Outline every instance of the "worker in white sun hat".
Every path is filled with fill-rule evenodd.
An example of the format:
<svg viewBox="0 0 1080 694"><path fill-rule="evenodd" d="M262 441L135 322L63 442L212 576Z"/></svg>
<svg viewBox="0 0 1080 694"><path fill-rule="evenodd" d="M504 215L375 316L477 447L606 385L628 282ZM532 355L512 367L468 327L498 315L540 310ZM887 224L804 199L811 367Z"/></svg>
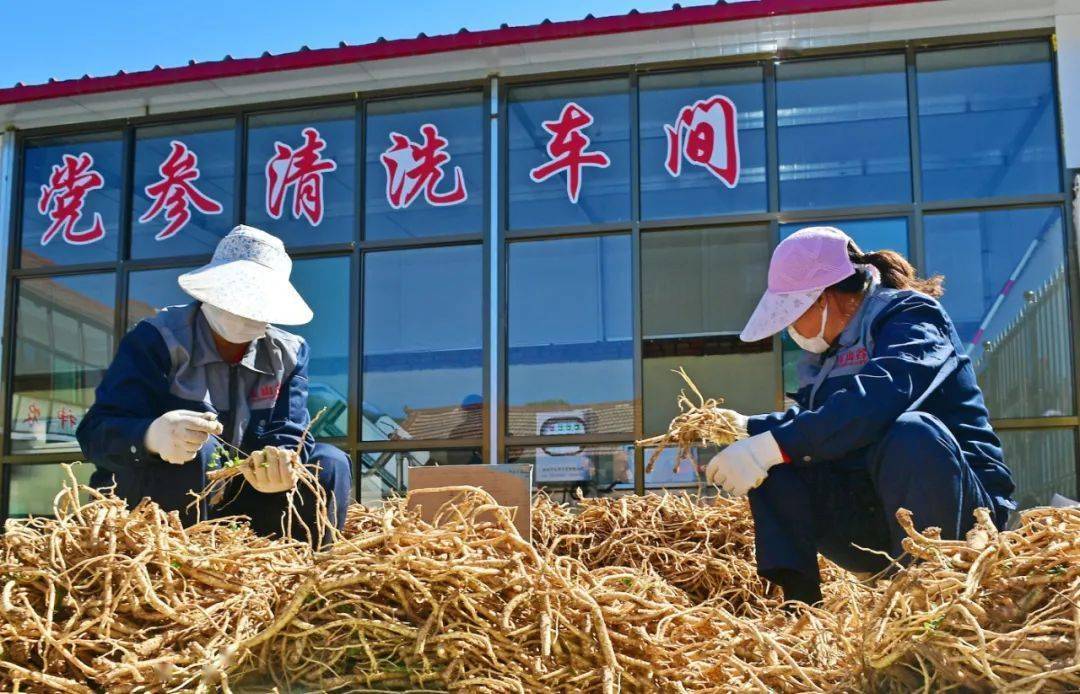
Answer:
<svg viewBox="0 0 1080 694"><path fill-rule="evenodd" d="M279 533L287 495L298 483L291 460L298 450L301 462L315 469L329 501L329 524L342 528L351 491L351 463L343 451L302 436L310 421L307 408L309 347L303 339L272 324L298 325L310 322L313 313L289 281L292 262L279 239L263 231L241 224L220 241L209 264L180 276L179 286L196 301L167 308L140 323L127 334L96 392L96 400L78 427L77 436L85 458L98 467L91 482L100 487L115 484L116 494L134 505L146 496L190 524L196 517L190 493L205 488L207 469L222 458L252 454L256 464L244 467L244 478L221 496L221 506L202 509L203 516L248 515L255 531L269 536ZM300 533L316 526L314 494L300 486L297 508L304 522L292 524ZM316 544L327 538L305 538Z"/></svg>
<svg viewBox="0 0 1080 694"><path fill-rule="evenodd" d="M729 410L729 414L744 423L750 436L723 449L706 467L707 480L736 495L748 494L756 530L756 558L760 575L780 585L788 598L812 603L821 599L818 569L818 552L853 572L877 572L890 566L886 555L901 556L903 534L894 515L899 508L911 510L917 528L938 527L945 539L961 538L974 523L973 511L979 507L989 508L1000 527L1013 507L1014 486L969 359L951 321L936 298L942 294L941 278L917 279L914 268L899 254L888 250L864 254L844 232L827 226L801 229L778 245L769 263L768 288L740 336L746 342L760 341L784 329L803 350L795 405L785 411L747 417Z"/></svg>

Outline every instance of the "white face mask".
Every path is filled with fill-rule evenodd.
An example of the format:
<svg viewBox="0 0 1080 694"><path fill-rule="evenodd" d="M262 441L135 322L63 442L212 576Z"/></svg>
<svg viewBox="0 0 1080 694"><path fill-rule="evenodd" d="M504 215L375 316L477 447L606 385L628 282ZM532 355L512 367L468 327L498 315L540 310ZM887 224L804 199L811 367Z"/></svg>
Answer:
<svg viewBox="0 0 1080 694"><path fill-rule="evenodd" d="M828 314L828 305L826 301L823 310L821 324L818 334L810 338L802 336L792 325L787 328L788 333L800 348L808 352L819 354L823 353L829 349L830 345L824 338L825 331Z"/></svg>
<svg viewBox="0 0 1080 694"><path fill-rule="evenodd" d="M229 343L238 344L247 344L265 335L268 325L267 323L249 319L230 313L211 305L203 303L202 311L212 330L220 337Z"/></svg>

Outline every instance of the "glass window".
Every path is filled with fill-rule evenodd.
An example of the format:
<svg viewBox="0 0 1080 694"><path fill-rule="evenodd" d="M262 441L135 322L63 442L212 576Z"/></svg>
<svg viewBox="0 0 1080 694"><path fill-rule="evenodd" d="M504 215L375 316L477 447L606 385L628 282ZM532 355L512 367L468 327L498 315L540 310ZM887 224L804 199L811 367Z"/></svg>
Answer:
<svg viewBox="0 0 1080 694"><path fill-rule="evenodd" d="M630 492L634 486L634 457L636 453L633 444L601 444L584 446L559 446L515 447L507 449L507 462L533 465L534 485L553 495L557 501L570 502L577 498L577 489L587 496L600 496L619 491Z"/></svg>
<svg viewBox="0 0 1080 694"><path fill-rule="evenodd" d="M469 245L366 253L364 262L363 387L362 440L369 441L405 438L430 440L437 439L480 438L483 430L483 353L482 248L478 245Z"/></svg>
<svg viewBox="0 0 1080 694"><path fill-rule="evenodd" d="M193 269L192 267L184 267L132 272L129 276L127 330L132 329L141 320L153 317L164 307L187 304L195 300L179 288L178 281L179 276Z"/></svg>
<svg viewBox="0 0 1080 694"><path fill-rule="evenodd" d="M312 416L326 409L312 432L317 437L344 437L348 435L350 321L348 302L341 299L350 295L350 257L331 257L295 261L290 280L312 309L315 318L307 324L298 326L281 326L285 330L300 335L308 342L310 350L308 409Z"/></svg>
<svg viewBox="0 0 1080 694"><path fill-rule="evenodd" d="M509 434L516 435L583 434L629 432L633 429L633 402L631 252L629 235L619 235L513 243L509 250L508 373Z"/></svg>
<svg viewBox="0 0 1080 694"><path fill-rule="evenodd" d="M907 218L896 218L818 221L782 224L780 228L780 239L785 239L801 229L818 226L826 226L838 228L851 237L864 252L883 250L894 250L906 256L908 252L908 225Z"/></svg>
<svg viewBox="0 0 1080 694"><path fill-rule="evenodd" d="M766 210L767 204L763 71L758 67L647 76L640 78L641 207L644 219L680 218Z"/></svg>
<svg viewBox="0 0 1080 694"><path fill-rule="evenodd" d="M776 396L776 363L771 339L749 344L741 342L738 336L765 289L770 251L767 227L746 227L646 233L642 238L642 291L644 336L643 363L646 433L664 432L678 411L676 398L686 383L671 371L683 366L706 397L723 397L729 406L751 413L773 410Z"/></svg>
<svg viewBox="0 0 1080 694"><path fill-rule="evenodd" d="M355 234L355 206L357 179L355 111L353 107L338 107L316 111L288 112L253 117L249 120L247 166L246 223L277 235L290 247L330 244L353 241Z"/></svg>
<svg viewBox="0 0 1080 694"><path fill-rule="evenodd" d="M217 243L233 225L236 163L235 158L235 121L227 119L179 125L136 129L133 193L131 257L148 258L212 253Z"/></svg>
<svg viewBox="0 0 1080 694"><path fill-rule="evenodd" d="M955 324L962 343L975 368L993 418L1073 415L1070 321L1062 217L1060 208L1030 208L925 216L924 224L927 272L945 275L944 305Z"/></svg>
<svg viewBox="0 0 1080 694"><path fill-rule="evenodd" d="M1056 103L1049 45L1045 41L1037 43L1009 44L922 53L917 58L923 193L927 200L976 198L1058 192L1062 184L1057 141Z"/></svg>
<svg viewBox="0 0 1080 694"><path fill-rule="evenodd" d="M691 451L692 460L677 461L677 450L673 448L665 448L656 458L652 471L645 474L645 489L691 489L703 495L714 493L716 488L707 482L705 471L709 461L720 449L716 447L705 447L695 446ZM641 451L646 467L657 449L647 448Z"/></svg>
<svg viewBox="0 0 1080 694"><path fill-rule="evenodd" d="M1043 429L1026 431L1012 430L1001 430L997 432L1002 443L1006 463L1013 473L1016 490L1014 497L1021 509L1049 504L1055 493L1071 498L1077 498L1078 493L1075 431L1071 429Z"/></svg>
<svg viewBox="0 0 1080 694"><path fill-rule="evenodd" d="M368 506L379 504L383 500L397 494L403 494L407 488L409 467L436 465L478 464L483 462L481 449L475 448L457 449L418 451L363 451L359 454L360 464L358 491L358 498L361 503Z"/></svg>
<svg viewBox="0 0 1080 694"><path fill-rule="evenodd" d="M30 144L25 150L22 210L21 267L28 267L108 261L117 259L121 197L123 147L119 131L102 135L52 138Z"/></svg>
<svg viewBox="0 0 1080 694"><path fill-rule="evenodd" d="M812 226L831 226L839 228L851 237L864 252L883 250L894 250L907 257L909 252L908 235L908 222L906 218L886 218L876 219L828 221L804 223L783 224L780 228L781 240L801 229ZM780 333L783 355L784 393L795 393L798 389L797 365L804 353L789 336L786 330Z"/></svg>
<svg viewBox="0 0 1080 694"><path fill-rule="evenodd" d="M508 134L509 227L514 228L536 228L569 225L588 225L622 221L630 218L630 101L628 79L608 80L514 88L510 92L507 106Z"/></svg>
<svg viewBox="0 0 1080 694"><path fill-rule="evenodd" d="M479 233L484 229L485 197L484 115L482 93L474 92L441 96L372 102L367 106L365 182L365 239L395 239L422 236Z"/></svg>
<svg viewBox="0 0 1080 694"><path fill-rule="evenodd" d="M819 208L906 202L911 201L909 130L905 62L902 54L780 64L777 69L778 132L780 165L780 201L782 209Z"/></svg>
<svg viewBox="0 0 1080 694"><path fill-rule="evenodd" d="M74 436L77 425L93 400L94 391L111 359L113 351L113 326L115 306L115 277L109 274L21 280L19 284L16 322L15 371L12 387L11 431L13 452L48 450L79 450Z"/></svg>
<svg viewBox="0 0 1080 694"><path fill-rule="evenodd" d="M10 469L10 478L8 516L14 518L52 515L54 508L53 503L56 496L70 480L63 466L56 464L11 464ZM88 485L95 466L88 464L77 464L72 468L78 482L83 485ZM87 494L79 494L83 502L89 501Z"/></svg>

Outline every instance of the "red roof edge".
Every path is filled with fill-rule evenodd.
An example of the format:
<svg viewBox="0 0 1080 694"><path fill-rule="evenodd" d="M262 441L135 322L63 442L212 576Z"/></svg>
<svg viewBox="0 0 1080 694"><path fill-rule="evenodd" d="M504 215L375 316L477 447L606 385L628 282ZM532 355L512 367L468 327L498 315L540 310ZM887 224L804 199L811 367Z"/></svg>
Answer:
<svg viewBox="0 0 1080 694"><path fill-rule="evenodd" d="M222 60L170 68L156 67L152 70L98 77L90 77L0 89L0 104L8 104L275 72L473 49L712 23L930 1L935 0L758 0L733 4L722 3L644 13L634 11L625 15L539 24L417 38L382 41L357 46L304 50L272 56Z"/></svg>

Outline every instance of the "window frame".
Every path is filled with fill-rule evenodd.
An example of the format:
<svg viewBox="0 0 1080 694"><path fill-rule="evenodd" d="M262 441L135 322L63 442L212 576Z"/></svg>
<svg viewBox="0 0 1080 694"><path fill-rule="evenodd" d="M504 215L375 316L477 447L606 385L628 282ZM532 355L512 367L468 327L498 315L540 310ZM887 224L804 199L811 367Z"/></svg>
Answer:
<svg viewBox="0 0 1080 694"><path fill-rule="evenodd" d="M478 116L483 133L484 179L480 182L485 200L492 200L491 178L486 164L491 150L488 105L490 82L475 80L434 86L424 90L400 88L324 98L230 107L167 116L94 123L80 127L60 126L16 132L12 189L3 326L14 329L18 305L17 288L21 280L108 273L116 282L113 339L114 348L127 332L129 289L133 273L149 270L174 269L202 265L210 260L211 253L145 258L132 258L135 133L138 128L179 126L232 118L235 130L233 209L230 227L245 222L247 205L248 147L249 120L255 116L320 110L337 107L352 109L352 139L357 155L356 183L353 187L354 215L348 241L288 249L294 261L333 257L349 259L348 338L348 435L324 439L352 456L355 484L360 478L360 454L368 450L481 449L485 460L490 459L487 430L489 421L488 332L489 299L487 272L483 276L484 348L483 360L484 434L480 438L455 440L360 442L362 326L362 266L367 252L452 245L482 245L482 268L489 265L489 216L485 208L483 229L475 233L452 236L363 241L365 186L364 166L366 109L368 102L406 97L437 96L463 92L480 93L483 105ZM58 135L90 135L120 133L122 171L118 250L116 259L51 267L20 268L25 152L36 141ZM0 530L8 516L12 465L49 465L80 460L80 452L13 452L10 425L0 423ZM0 365L0 418L10 416L14 394L9 382L15 367L14 330L5 328L2 339L2 361Z"/></svg>
<svg viewBox="0 0 1080 694"><path fill-rule="evenodd" d="M1052 42L1052 28L993 33L895 41L646 64L624 63L613 67L552 73L500 75L485 79L218 108L175 114L34 129L15 133L2 349L0 368L0 422L6 422L12 404L11 381L14 365L15 286L21 279L107 272L116 273L115 345L127 330L130 272L204 264L209 255L133 260L130 255L135 128L225 118L236 121L234 225L246 214L247 121L253 115L345 105L354 108L357 176L354 230L349 242L291 250L296 259L335 256L350 256L349 436L331 441L353 456L355 467L361 451L481 448L485 462L503 461L508 447L529 446L529 438L506 436L508 252L510 242L617 232L631 234L631 295L633 319L634 439L643 436L641 233L760 224L769 227L770 252L779 241L780 225L827 218L838 221L887 217L907 218L909 254L916 266L925 265L922 216L927 213L1060 205L1065 219L1070 321L1080 326L1080 254L1073 215L1072 171L1066 169L1060 133L1057 139L1062 190L1054 194L926 202L923 197L916 76L917 52L1034 41ZM363 258L368 251L479 243L483 244L483 363L484 431L482 440L359 442L362 395L360 370L363 334L361 289ZM881 53L903 53L906 69L912 202L899 204L781 211L779 205L776 63L786 61L850 57ZM641 213L641 147L638 80L640 76L750 66L762 69L765 113L767 207L764 212L643 221ZM630 79L630 219L621 223L576 227L509 229L507 211L507 93L510 87L602 79L621 76ZM459 236L363 241L364 216L367 103L392 98L434 96L460 91L482 91L485 214L482 233ZM20 268L25 152L28 143L47 136L93 134L121 129L124 174L117 259L50 268ZM0 528L7 514L11 464L70 462L78 454L46 453L12 454L9 427L4 423L0 451ZM1071 416L992 419L997 429L1070 429L1076 433L1077 473L1080 478L1080 413ZM586 435L544 438L544 444L628 444L627 435ZM1071 355L1074 400L1080 407L1080 346L1074 334ZM776 407L783 404L782 351L777 337L773 347L777 369ZM634 455L634 492L645 493L644 455ZM1061 97L1056 63L1050 58L1056 118Z"/></svg>
<svg viewBox="0 0 1080 694"><path fill-rule="evenodd" d="M641 287L642 232L685 231L763 224L769 227L770 253L780 239L780 225L828 219L837 221L903 217L907 224L908 256L918 268L925 265L923 218L926 213L1059 205L1066 217L1066 257L1071 321L1080 325L1080 285L1077 243L1074 232L1068 170L1064 168L1061 136L1057 140L1062 185L1059 193L958 200L925 201L923 191L916 62L918 52L1050 40L1052 31L1029 31L982 37L958 37L809 50L782 57L778 54L748 59L742 56L720 61L684 61L661 66L624 67L550 75L525 75L501 80L499 162L508 162L506 92L513 87L595 80L606 77L629 77L631 95L630 124L631 150L631 219L624 223L515 229L508 224L509 190L505 165L500 173L498 247L503 259L500 279L500 340L495 358L501 407L498 416L496 451L504 455L512 448L554 442L573 445L625 443L625 436L606 434L583 434L554 437L508 436L507 378L508 272L509 244L514 241L549 239L622 232L631 233L633 325L634 439L644 437L643 334ZM778 63L889 54L902 55L906 77L910 202L782 210L779 203L779 168L777 96L777 68ZM763 72L766 144L766 180L768 204L766 212L667 219L643 219L641 207L641 152L639 76L747 66L759 66ZM1080 432L1080 412L1074 416L991 419L996 429L1070 428ZM782 347L777 336L773 344L777 372L775 408L783 409ZM1080 394L1080 348L1075 337L1070 345L1074 397ZM645 494L644 455L635 455L635 492ZM1051 61L1055 114L1060 100L1057 66ZM1077 478L1080 486L1080 438L1077 443Z"/></svg>

